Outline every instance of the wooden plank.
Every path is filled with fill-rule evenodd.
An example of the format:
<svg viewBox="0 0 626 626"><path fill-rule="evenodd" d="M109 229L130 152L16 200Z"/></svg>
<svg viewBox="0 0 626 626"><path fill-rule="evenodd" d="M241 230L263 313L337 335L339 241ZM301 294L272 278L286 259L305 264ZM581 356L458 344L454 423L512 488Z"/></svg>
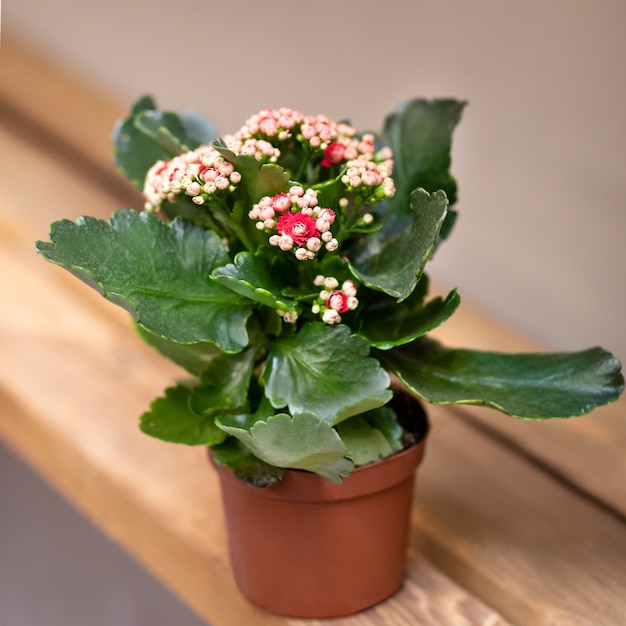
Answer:
<svg viewBox="0 0 626 626"><path fill-rule="evenodd" d="M71 147L112 178L118 177L110 156L111 152L110 136L115 121L127 112L126 106L116 102L94 84L85 86L60 69L51 61L21 45L8 35L3 33L0 68L0 102L4 107L3 115L20 116L29 119L32 127L37 129L39 134L45 134L55 138L59 144Z"/></svg>
<svg viewBox="0 0 626 626"><path fill-rule="evenodd" d="M414 546L470 591L480 590L481 597L514 623L530 626L550 624L569 625L622 625L626 614L626 567L626 524L579 494L563 487L562 483L469 426L448 410L433 408L431 413L434 426L430 445L420 477L418 521L415 525Z"/></svg>

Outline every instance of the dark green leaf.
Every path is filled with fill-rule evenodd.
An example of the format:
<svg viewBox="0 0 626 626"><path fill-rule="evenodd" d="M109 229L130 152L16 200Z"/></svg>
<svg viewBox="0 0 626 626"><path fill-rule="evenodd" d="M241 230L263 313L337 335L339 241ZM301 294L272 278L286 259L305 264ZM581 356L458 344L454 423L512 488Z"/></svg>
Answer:
<svg viewBox="0 0 626 626"><path fill-rule="evenodd" d="M385 350L402 344L409 343L431 331L445 322L456 310L461 302L456 290L451 291L445 299L437 297L424 304L422 294L416 289L407 299L400 303L387 296L380 296L377 301L370 303L365 302L361 318L363 322L358 334L365 338L371 346ZM420 285L427 277L423 276Z"/></svg>
<svg viewBox="0 0 626 626"><path fill-rule="evenodd" d="M429 194L422 189L416 189L411 196L411 217L397 223L391 231L388 227L367 237L357 255L349 259L352 271L366 286L385 292L401 301L409 296L423 273L424 267L435 248L447 209L447 199L444 193L440 191Z"/></svg>
<svg viewBox="0 0 626 626"><path fill-rule="evenodd" d="M420 187L431 193L440 189L445 192L451 204L456 203L456 182L449 172L450 166L450 155L453 131L460 119L465 103L449 99L430 100L416 99L406 103L385 119L384 134L393 150L395 163L393 176L397 191L393 203L402 206L408 206L410 194L415 189Z"/></svg>
<svg viewBox="0 0 626 626"><path fill-rule="evenodd" d="M201 376L199 385L192 390L190 401L191 408L200 414L213 413L220 410L241 408L246 405L256 351L255 347L237 354L224 354L212 360Z"/></svg>
<svg viewBox="0 0 626 626"><path fill-rule="evenodd" d="M190 147L185 144L186 137L184 129L178 115L168 112L156 110L148 110L142 112L135 116L134 124L137 129L164 149L172 157L190 151Z"/></svg>
<svg viewBox="0 0 626 626"><path fill-rule="evenodd" d="M218 134L216 128L198 112L190 109L181 112L179 118L184 131L185 142L192 150L201 145L208 145L217 138Z"/></svg>
<svg viewBox="0 0 626 626"><path fill-rule="evenodd" d="M423 338L415 342L389 351L379 353L380 360L403 381L408 388L420 397L433 404L469 404L486 405L516 417L531 419L559 418L582 415L615 400L623 390L624 382L619 361L609 353L598 347L575 353L505 354L458 349L447 349L434 340Z"/></svg>
<svg viewBox="0 0 626 626"><path fill-rule="evenodd" d="M152 99L145 96L136 102L129 116L117 122L114 129L112 139L114 147L113 154L114 161L119 169L137 189L143 190L145 178L148 171L158 160L167 160L173 156L170 152L139 130L135 125L135 117L146 111L153 110L156 106Z"/></svg>
<svg viewBox="0 0 626 626"><path fill-rule="evenodd" d="M300 469L316 473L334 483L342 483L342 477L347 476L353 468L353 464L347 457L348 452L337 433L329 424L308 413L291 415L277 414L264 421L258 421L248 430L221 424L222 428L229 434L237 438L257 457L271 465L284 468Z"/></svg>
<svg viewBox="0 0 626 626"><path fill-rule="evenodd" d="M309 412L330 423L337 423L349 417L384 404L391 398L388 375L376 360L368 357L368 345L363 339L351 334L347 325L330 326L320 323L307 323L293 336L277 341L268 356L266 367L262 375L262 382L265 386L265 393L275 408L288 406L291 414Z"/></svg>
<svg viewBox="0 0 626 626"><path fill-rule="evenodd" d="M220 284L251 300L255 301L275 309L280 309L284 311L295 311L295 303L292 299L284 298L281 293L283 288L279 283L267 257L267 250L265 249L254 255L248 252L239 253L235 258L234 264L232 263L216 269L212 276Z"/></svg>
<svg viewBox="0 0 626 626"><path fill-rule="evenodd" d="M210 275L215 268L227 263L229 259L218 236L185 220L175 220L169 225L147 212L129 211L117 211L108 222L89 217L80 218L75 222L65 220L52 224L50 235L52 243L38 242L36 246L44 258L63 267L97 290L108 299L129 310L139 323L153 333L179 343L211 342L226 352L238 352L248 344L246 322L252 311L248 301L210 279Z"/></svg>
<svg viewBox="0 0 626 626"><path fill-rule="evenodd" d="M135 324L135 329L139 335L143 340L160 354L183 368L190 373L197 376L202 372L213 359L220 355L225 354L211 343L182 344L172 341L150 332L139 324Z"/></svg>
<svg viewBox="0 0 626 626"><path fill-rule="evenodd" d="M210 416L201 416L190 409L188 404L190 389L182 385L165 390L165 397L157 398L151 405L150 411L143 414L140 419L140 428L142 432L165 441L193 445L214 445L224 440L226 436L224 432L215 425L214 418Z"/></svg>
<svg viewBox="0 0 626 626"><path fill-rule="evenodd" d="M152 98L145 96L135 102L129 115L116 124L112 138L114 146L113 156L116 164L120 170L137 189L143 190L146 173L158 160L169 160L174 156L202 144L207 144L215 138L215 131L212 125L195 112L187 111L180 115L170 112L160 111Z"/></svg>

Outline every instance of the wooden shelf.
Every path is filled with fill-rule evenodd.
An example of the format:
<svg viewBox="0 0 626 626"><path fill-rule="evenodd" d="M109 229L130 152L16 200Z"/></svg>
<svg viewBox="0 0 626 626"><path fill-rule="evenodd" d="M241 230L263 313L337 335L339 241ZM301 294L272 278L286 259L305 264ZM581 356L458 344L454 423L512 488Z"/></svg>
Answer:
<svg viewBox="0 0 626 626"><path fill-rule="evenodd" d="M203 450L162 443L139 433L136 420L158 393L182 372L156 355L136 337L126 314L35 254L33 241L46 238L49 221L86 214L106 217L120 206L141 206L138 194L116 175L108 159L110 129L124 108L74 81L4 37L0 71L0 164L0 287L4 306L0 307L0 436L65 497L214 626L326 624L361 626L552 624L624 624L626 579L626 406L623 400L582 419L559 422L523 423L480 408L432 408L433 428L415 499L407 583L394 598L355 617L328 621L283 619L251 608L236 589L229 566L217 480ZM535 348L527 339L470 306L465 306L438 334L450 345L519 350Z"/></svg>

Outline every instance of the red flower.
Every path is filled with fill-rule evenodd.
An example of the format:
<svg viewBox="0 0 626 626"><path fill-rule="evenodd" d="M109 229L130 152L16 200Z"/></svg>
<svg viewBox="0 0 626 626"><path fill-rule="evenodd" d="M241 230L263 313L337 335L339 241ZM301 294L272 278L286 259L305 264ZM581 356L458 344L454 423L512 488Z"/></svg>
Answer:
<svg viewBox="0 0 626 626"><path fill-rule="evenodd" d="M336 310L339 314L344 313L348 310L348 296L343 291L337 290L333 290L330 294L326 302L326 308Z"/></svg>
<svg viewBox="0 0 626 626"><path fill-rule="evenodd" d="M339 143L330 143L324 151L324 157L320 164L324 167L330 167L333 165L341 163L343 159L346 148L345 144Z"/></svg>
<svg viewBox="0 0 626 626"><path fill-rule="evenodd" d="M289 213L280 217L278 221L277 229L279 234L289 236L297 246L304 245L312 237L320 238L320 234L316 228L316 220L299 212L297 213Z"/></svg>

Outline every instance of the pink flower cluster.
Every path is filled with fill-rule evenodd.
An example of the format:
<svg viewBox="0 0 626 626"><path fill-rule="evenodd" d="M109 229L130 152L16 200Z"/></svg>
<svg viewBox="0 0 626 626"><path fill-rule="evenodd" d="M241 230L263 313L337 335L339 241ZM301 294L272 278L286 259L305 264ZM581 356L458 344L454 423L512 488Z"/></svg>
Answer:
<svg viewBox="0 0 626 626"><path fill-rule="evenodd" d="M290 108L285 107L278 109L265 109L250 117L236 133L225 138L226 143L237 153L254 155L258 160L276 162L281 156L280 148L282 143L292 138L308 146L310 151L321 155L321 166L327 169L336 165L346 168L341 180L350 191L357 190L368 198L373 195L378 199L388 198L394 196L395 188L391 175L394 165L392 152L388 147L375 152L374 135L368 134L358 137L354 128L344 123L337 123L323 115L307 116Z"/></svg>
<svg viewBox="0 0 626 626"><path fill-rule="evenodd" d="M359 145L359 152L355 157L347 160L346 165L346 170L341 179L348 189L353 190L364 187L376 190L380 199L392 197L395 193L395 185L391 176L394 165L392 154L390 148L384 148L374 155L373 135L364 135Z"/></svg>
<svg viewBox="0 0 626 626"><path fill-rule="evenodd" d="M297 260L313 259L323 246L328 252L338 249L338 241L333 235L330 229L335 219L335 213L330 209L318 206L317 193L312 189L305 190L300 186L294 185L285 193L262 197L252 208L248 214L251 219L256 220L257 229L273 233L268 242L284 251L293 250Z"/></svg>
<svg viewBox="0 0 626 626"><path fill-rule="evenodd" d="M221 191L228 192L233 191L241 179L241 174L212 147L207 145L199 147L195 150L179 155L168 161L158 160L150 169L147 174L143 192L146 199L145 209L150 210L157 210L164 201L174 202L178 194L189 195L194 203L201 205L208 201L210 197Z"/></svg>
<svg viewBox="0 0 626 626"><path fill-rule="evenodd" d="M347 280L342 283L341 288L339 288L339 281L333 277L326 277L319 275L314 279L314 284L319 287L323 287L318 298L312 308L313 314L320 314L324 322L328 324L336 324L341 322L341 314L356 309L359 303L356 297L357 289L355 283L351 280Z"/></svg>

